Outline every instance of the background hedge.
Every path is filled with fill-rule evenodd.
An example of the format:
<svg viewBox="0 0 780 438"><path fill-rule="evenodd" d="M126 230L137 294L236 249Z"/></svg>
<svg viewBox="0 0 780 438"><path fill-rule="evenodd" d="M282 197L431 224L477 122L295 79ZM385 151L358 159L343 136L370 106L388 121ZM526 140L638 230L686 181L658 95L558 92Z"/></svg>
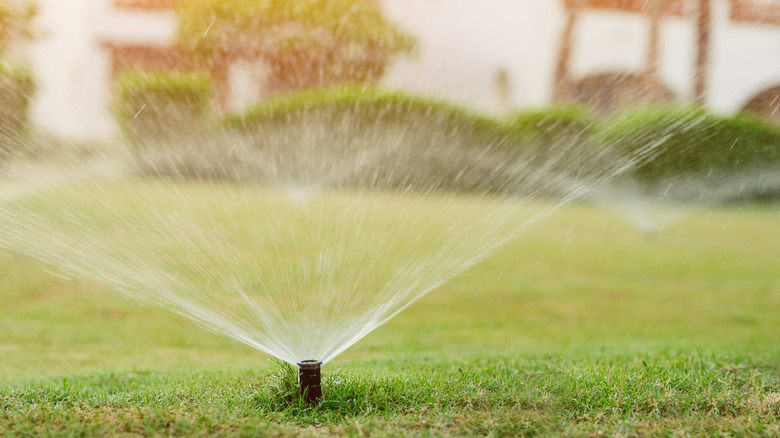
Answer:
<svg viewBox="0 0 780 438"><path fill-rule="evenodd" d="M116 109L119 125L124 135L133 142L139 143L147 140L179 134L192 129L194 123L198 123L211 115L212 86L210 78L205 74L170 72L129 72L121 75L116 82Z"/></svg>
<svg viewBox="0 0 780 438"><path fill-rule="evenodd" d="M593 167L586 164L599 153L591 137L592 115L580 107L552 108L514 115L508 122L476 113L440 100L363 88L340 88L296 93L274 99L243 114L229 118L227 125L239 130L242 141L237 160L244 154L258 156L242 162L274 163L264 169L253 169L253 174L265 174L270 182L361 186L436 189L533 195L547 195L570 191L576 180L592 177Z"/></svg>
<svg viewBox="0 0 780 438"><path fill-rule="evenodd" d="M23 146L27 136L29 121L29 112L31 101L35 91L35 82L31 72L27 67L0 62L0 165Z"/></svg>
<svg viewBox="0 0 780 438"><path fill-rule="evenodd" d="M573 105L559 105L516 112L507 119L508 126L525 144L541 152L554 153L558 150L573 144L583 145L592 143L596 120L595 114L588 107Z"/></svg>
<svg viewBox="0 0 780 438"><path fill-rule="evenodd" d="M253 175L264 181L285 184L311 184L331 186L392 187L415 187L428 189L503 190L507 188L501 177L507 166L506 154L511 151L515 142L511 131L499 121L435 99L398 93L382 92L373 89L346 87L293 93L275 98L242 114L227 119L226 126L235 131L241 140L233 158L237 167L243 167L243 177Z"/></svg>
<svg viewBox="0 0 780 438"><path fill-rule="evenodd" d="M599 141L596 136L599 120L591 109L584 106L568 104L561 104L516 112L506 119L506 123L519 143L519 147L524 151L524 159L530 163L531 167L542 169L554 178L565 178L569 180L568 186L584 184L609 172L623 157ZM571 188L562 187L558 183L558 191L569 192Z"/></svg>
<svg viewBox="0 0 780 438"><path fill-rule="evenodd" d="M699 108L660 107L638 109L627 112L607 122L602 132L602 141L623 149L636 151L648 144L658 144L654 158L638 167L635 172L637 178L648 181L679 175L706 174L711 172L730 172L780 164L780 129L756 118L746 115L730 117L720 116Z"/></svg>
<svg viewBox="0 0 780 438"><path fill-rule="evenodd" d="M167 72L129 72L121 75L116 82L116 94L115 111L117 122L124 137L134 151L141 172L167 176L178 174L182 176L196 176L197 172L186 169L185 163L203 159L201 148L192 143L207 133L212 114L213 87L208 75L197 73Z"/></svg>
<svg viewBox="0 0 780 438"><path fill-rule="evenodd" d="M652 197L676 183L674 195L689 200L708 190L712 196L737 184L748 189L733 196L773 197L778 188L772 183L780 169L780 128L748 116L723 117L700 108L671 106L632 109L603 121L585 107L563 105L520 112L500 121L436 99L359 87L320 89L282 94L246 111L213 123L210 117L211 85L204 76L156 73L124 75L119 82L119 123L135 148L144 172L186 178L213 178L292 186L407 188L545 195L566 195L625 164L625 171L610 186Z"/></svg>
<svg viewBox="0 0 780 438"><path fill-rule="evenodd" d="M780 128L749 115L721 116L700 108L674 106L640 108L627 111L605 122L600 131L600 141L628 153L640 153L642 148L652 145L654 149L645 160L629 172L629 176L639 185L665 191L670 184L687 185L695 189L682 196L689 198L697 196L696 191L723 191L731 182L743 186L747 184L757 191L775 190L760 181L767 182L780 171Z"/></svg>

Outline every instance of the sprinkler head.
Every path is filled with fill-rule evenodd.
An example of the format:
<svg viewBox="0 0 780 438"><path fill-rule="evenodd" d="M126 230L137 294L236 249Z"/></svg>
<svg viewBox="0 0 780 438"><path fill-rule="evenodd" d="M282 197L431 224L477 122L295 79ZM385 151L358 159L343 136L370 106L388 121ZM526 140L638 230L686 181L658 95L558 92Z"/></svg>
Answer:
<svg viewBox="0 0 780 438"><path fill-rule="evenodd" d="M301 393L307 403L314 404L318 402L322 395L321 384L321 378L320 369L322 362L315 360L304 360L297 364L300 370L299 377L299 382Z"/></svg>

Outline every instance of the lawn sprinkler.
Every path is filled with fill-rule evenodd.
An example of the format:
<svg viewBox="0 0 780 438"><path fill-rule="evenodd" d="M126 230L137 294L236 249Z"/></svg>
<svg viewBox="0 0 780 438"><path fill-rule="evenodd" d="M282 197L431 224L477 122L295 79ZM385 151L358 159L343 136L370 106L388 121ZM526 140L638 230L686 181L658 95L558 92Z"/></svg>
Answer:
<svg viewBox="0 0 780 438"><path fill-rule="evenodd" d="M314 404L318 402L322 395L321 384L321 375L320 371L322 362L315 360L305 360L298 363L297 364L300 370L299 377L299 382L301 393L307 403Z"/></svg>

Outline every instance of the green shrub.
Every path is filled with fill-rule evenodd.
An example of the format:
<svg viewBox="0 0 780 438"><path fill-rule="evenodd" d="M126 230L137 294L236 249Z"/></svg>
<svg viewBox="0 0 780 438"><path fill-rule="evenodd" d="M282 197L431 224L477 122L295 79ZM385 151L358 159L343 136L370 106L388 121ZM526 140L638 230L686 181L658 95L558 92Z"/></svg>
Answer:
<svg viewBox="0 0 780 438"><path fill-rule="evenodd" d="M507 135L506 129L501 123L494 119L438 99L390 91L384 91L369 87L334 87L299 91L279 95L251 108L240 114L228 116L225 120L225 125L246 127L259 123L288 121L292 115L313 111L334 114L338 116L346 112L355 113L359 123L369 125L378 122L388 123L407 122L414 117L436 117L436 121L453 126L459 126L473 135L491 138L498 134Z"/></svg>
<svg viewBox="0 0 780 438"><path fill-rule="evenodd" d="M573 137L591 137L596 116L588 107L573 105L560 105L543 108L534 109L517 112L508 118L509 127L526 141L540 148L551 148L562 142L568 142Z"/></svg>
<svg viewBox="0 0 780 438"><path fill-rule="evenodd" d="M200 136L209 140L196 148L191 147L174 157L162 160L173 164L164 166L166 175L228 178L288 186L387 188L505 193L532 195L554 195L570 192L571 186L601 170L592 164L603 157L592 137L592 116L580 108L564 107L520 114L507 123L440 100L364 87L338 87L294 92L274 97L240 114L226 117L221 130Z"/></svg>
<svg viewBox="0 0 780 438"><path fill-rule="evenodd" d="M207 75L196 73L166 72L130 72L120 76L116 83L116 115L119 126L126 138L136 145L155 140L162 140L192 132L194 125L200 125L210 117L212 94L212 87L210 79Z"/></svg>
<svg viewBox="0 0 780 438"><path fill-rule="evenodd" d="M609 121L602 133L602 140L621 149L638 152L649 146L653 146L652 159L638 166L633 173L637 179L649 182L682 175L693 176L716 173L720 175L780 164L780 129L747 115L728 117L717 115L700 108L670 107L658 107L630 110Z"/></svg>
<svg viewBox="0 0 780 438"><path fill-rule="evenodd" d="M208 133L213 91L210 78L206 74L173 72L132 72L121 75L116 81L116 119L123 135L132 147L140 172L160 176L173 176L189 178L202 177L198 162L211 159L203 149L209 145L203 140Z"/></svg>
<svg viewBox="0 0 780 438"><path fill-rule="evenodd" d="M4 161L15 151L23 145L29 122L29 109L32 97L35 91L35 84L31 71L26 67L0 62L0 164Z"/></svg>
<svg viewBox="0 0 780 438"><path fill-rule="evenodd" d="M521 147L535 166L553 169L558 173L562 172L583 177L602 167L596 162L604 157L595 136L597 121L596 115L588 107L565 104L542 108L520 111L507 118L507 124Z"/></svg>
<svg viewBox="0 0 780 438"><path fill-rule="evenodd" d="M608 121L601 133L601 140L619 150L645 157L628 175L641 186L665 190L674 183L683 197L702 197L707 190L712 197L717 191L723 199L736 196L750 197L750 193L740 193L742 187L749 186L761 191L763 197L774 196L765 192L776 190L760 184L760 180L771 172L777 173L780 162L780 129L751 116L739 115L730 117L718 115L697 107L665 106L629 110ZM683 185L692 189L685 192L678 188ZM731 194L729 185L733 181L732 188L739 190Z"/></svg>
<svg viewBox="0 0 780 438"><path fill-rule="evenodd" d="M226 119L226 126L239 132L242 141L234 159L263 164L259 167L247 168L245 173L256 175L270 182L295 184L340 185L383 187L423 187L427 189L502 190L501 166L507 167L506 153L512 149L512 133L500 122L439 100L393 92L385 92L367 88L346 87L297 92L272 99L239 115Z"/></svg>

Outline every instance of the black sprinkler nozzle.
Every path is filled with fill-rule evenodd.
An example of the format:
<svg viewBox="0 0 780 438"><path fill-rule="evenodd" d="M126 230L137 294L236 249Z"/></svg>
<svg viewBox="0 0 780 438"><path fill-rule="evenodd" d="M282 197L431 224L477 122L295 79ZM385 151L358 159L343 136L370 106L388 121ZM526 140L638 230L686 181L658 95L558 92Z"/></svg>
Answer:
<svg viewBox="0 0 780 438"><path fill-rule="evenodd" d="M314 404L318 402L322 395L321 384L321 375L320 371L322 362L315 360L304 360L297 364L300 370L299 377L299 382L301 394L307 403Z"/></svg>

